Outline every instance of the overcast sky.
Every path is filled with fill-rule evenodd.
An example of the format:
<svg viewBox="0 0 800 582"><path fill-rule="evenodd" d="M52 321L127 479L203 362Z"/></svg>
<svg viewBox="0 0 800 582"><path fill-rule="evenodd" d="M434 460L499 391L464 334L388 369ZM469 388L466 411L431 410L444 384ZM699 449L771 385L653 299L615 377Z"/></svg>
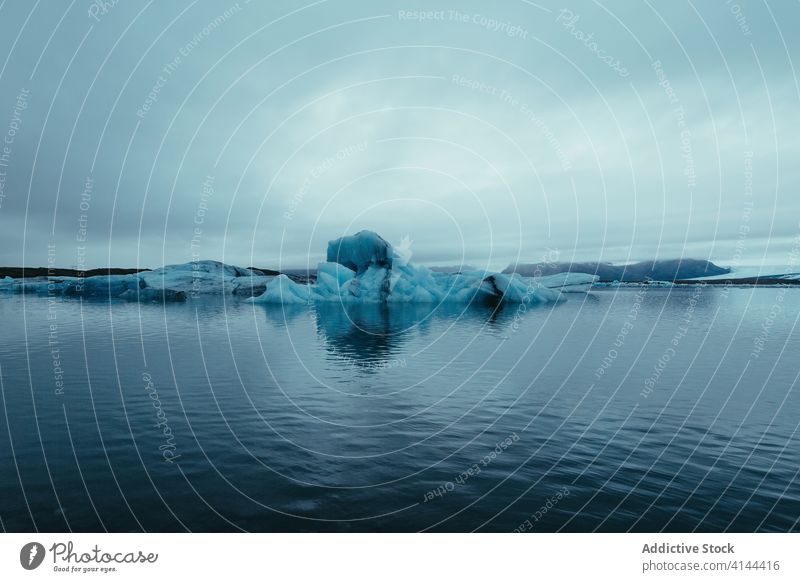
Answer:
<svg viewBox="0 0 800 582"><path fill-rule="evenodd" d="M501 2L237 2L186 1L52 2L5 0L0 11L0 265L47 265L48 255L59 266L156 266L206 257L244 266L293 267L323 259L326 240L369 227L394 244L409 236L415 262L501 267L516 259L537 262L556 249L562 259L624 260L691 256L736 265L791 262L800 220L800 88L794 67L800 60L798 2L644 1L537 3L520 0Z"/></svg>

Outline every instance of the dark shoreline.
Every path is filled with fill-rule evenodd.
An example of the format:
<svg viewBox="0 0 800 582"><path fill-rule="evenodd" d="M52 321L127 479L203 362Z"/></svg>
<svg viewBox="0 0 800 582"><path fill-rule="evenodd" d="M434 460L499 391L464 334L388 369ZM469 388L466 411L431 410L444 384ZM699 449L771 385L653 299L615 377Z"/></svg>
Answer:
<svg viewBox="0 0 800 582"><path fill-rule="evenodd" d="M151 270L144 268L140 269L132 268L100 268L83 271L65 268L33 267L0 267L0 278L9 277L17 279L22 278L45 277L83 277L117 275L127 275Z"/></svg>
<svg viewBox="0 0 800 582"><path fill-rule="evenodd" d="M49 277L81 277L86 278L94 276L127 275L143 272L148 272L152 270L148 268L99 268L82 271L77 269L61 268L37 267L0 267L0 278L9 277L16 279L26 278ZM268 269L263 269L252 267L248 268L260 275L278 275L280 272Z"/></svg>

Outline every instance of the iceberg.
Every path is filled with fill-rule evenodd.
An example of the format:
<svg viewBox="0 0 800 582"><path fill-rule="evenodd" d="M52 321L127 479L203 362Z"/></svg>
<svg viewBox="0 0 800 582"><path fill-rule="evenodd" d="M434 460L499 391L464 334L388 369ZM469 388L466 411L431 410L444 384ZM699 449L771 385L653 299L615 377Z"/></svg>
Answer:
<svg viewBox="0 0 800 582"><path fill-rule="evenodd" d="M142 272L137 275L145 282L143 288L168 290L187 293L191 296L214 294L230 294L250 296L262 294L266 289L267 283L273 279L272 275L262 275L255 270L226 264L218 261L204 260L182 264L170 265L150 271Z"/></svg>
<svg viewBox="0 0 800 582"><path fill-rule="evenodd" d="M564 273L542 277L524 277L516 273L496 273L478 270L456 273L443 273L409 263L406 253L398 252L383 238L371 231L362 231L354 235L342 237L329 242L327 249L327 261L319 264L315 283L296 283L283 274L268 284L265 293L250 300L257 303L307 303L317 301L361 302L370 303L438 303L447 302L470 303L476 301L502 301L516 303L546 303L559 301L563 292L586 291L598 277L582 273Z"/></svg>
<svg viewBox="0 0 800 582"><path fill-rule="evenodd" d="M263 275L259 271L225 264L218 261L206 260L162 267L154 270L125 275L96 275L88 277L61 276L39 277L15 279L8 276L0 281L0 291L69 297L118 299L145 302L161 302L184 301L189 298L205 295L231 294L249 297L258 296L266 291L268 283L274 279L275 275Z"/></svg>
<svg viewBox="0 0 800 582"><path fill-rule="evenodd" d="M319 263L314 282L299 282L284 274L266 274L258 269L238 267L217 261L196 261L127 274L97 275L86 277L64 276L41 276L15 279L10 277L0 278L0 292L29 293L42 295L151 302L183 301L208 295L235 295L257 303L298 304L331 301L354 303L400 303L423 304L484 302L549 303L561 300L566 292L585 292L599 278L595 275L570 272L537 277L526 277L518 273L499 273L474 269L453 273L437 271L409 262L409 249L395 248L376 233L364 230L354 235L341 237L328 243L326 262Z"/></svg>
<svg viewBox="0 0 800 582"><path fill-rule="evenodd" d="M308 303L311 298L311 288L307 285L300 285L295 283L285 275L281 273L272 283L268 285L264 293L257 298L258 302L267 303L294 304Z"/></svg>
<svg viewBox="0 0 800 582"><path fill-rule="evenodd" d="M361 274L371 266L386 267L391 267L392 246L375 232L364 230L354 235L342 237L329 242L327 249L327 262L340 264L357 273Z"/></svg>

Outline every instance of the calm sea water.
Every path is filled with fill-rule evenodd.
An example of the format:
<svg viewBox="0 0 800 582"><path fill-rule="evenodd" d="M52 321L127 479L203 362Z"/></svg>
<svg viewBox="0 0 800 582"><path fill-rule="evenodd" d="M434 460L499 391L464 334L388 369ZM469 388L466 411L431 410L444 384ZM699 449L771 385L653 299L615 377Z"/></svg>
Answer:
<svg viewBox="0 0 800 582"><path fill-rule="evenodd" d="M778 531L797 530L800 513L800 397L798 393L800 289L733 289L709 288L599 290L556 305L529 309L447 306L264 307L222 298L162 306L70 300L51 304L44 297L0 296L2 405L0 417L0 518L5 531L228 531L383 531L387 530L490 531Z"/></svg>

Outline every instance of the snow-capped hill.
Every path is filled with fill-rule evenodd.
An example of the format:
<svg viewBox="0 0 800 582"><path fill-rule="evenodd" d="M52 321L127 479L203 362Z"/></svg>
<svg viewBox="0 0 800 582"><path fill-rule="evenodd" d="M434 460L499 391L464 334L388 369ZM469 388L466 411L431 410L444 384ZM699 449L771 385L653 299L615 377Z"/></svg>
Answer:
<svg viewBox="0 0 800 582"><path fill-rule="evenodd" d="M586 262L566 263L515 264L505 268L504 273L518 273L524 276L539 275L551 275L563 272L582 273L597 275L600 281L605 282L617 281L624 282L661 281L673 281L697 278L703 278L727 274L731 272L730 268L720 267L711 261L685 258L683 259L653 260L621 265L609 263Z"/></svg>

